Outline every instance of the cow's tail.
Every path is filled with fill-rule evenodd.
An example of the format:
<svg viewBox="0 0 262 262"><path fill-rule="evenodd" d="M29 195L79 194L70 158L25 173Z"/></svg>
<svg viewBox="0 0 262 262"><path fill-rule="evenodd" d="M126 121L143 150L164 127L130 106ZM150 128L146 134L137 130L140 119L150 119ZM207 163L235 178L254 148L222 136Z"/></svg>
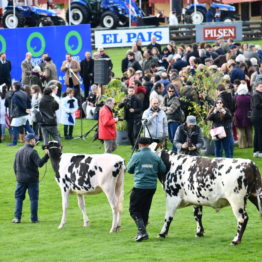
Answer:
<svg viewBox="0 0 262 262"><path fill-rule="evenodd" d="M123 208L124 196L124 182L125 166L124 160L123 160L119 169L119 174L117 178L116 187L116 192L118 195L118 208L119 212L122 212Z"/></svg>
<svg viewBox="0 0 262 262"><path fill-rule="evenodd" d="M256 185L256 192L258 207L259 212L261 217L262 217L262 184L260 172L257 166L255 165L254 164L255 168L255 177L256 183L255 181Z"/></svg>

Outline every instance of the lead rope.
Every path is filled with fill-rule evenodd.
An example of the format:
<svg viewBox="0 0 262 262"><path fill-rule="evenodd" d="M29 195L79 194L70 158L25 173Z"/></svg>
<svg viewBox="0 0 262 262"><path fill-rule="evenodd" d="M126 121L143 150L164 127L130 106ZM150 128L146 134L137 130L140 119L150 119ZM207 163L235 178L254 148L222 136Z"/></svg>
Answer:
<svg viewBox="0 0 262 262"><path fill-rule="evenodd" d="M43 175L39 181L40 184L44 179L47 171L47 161L45 164L45 170Z"/></svg>

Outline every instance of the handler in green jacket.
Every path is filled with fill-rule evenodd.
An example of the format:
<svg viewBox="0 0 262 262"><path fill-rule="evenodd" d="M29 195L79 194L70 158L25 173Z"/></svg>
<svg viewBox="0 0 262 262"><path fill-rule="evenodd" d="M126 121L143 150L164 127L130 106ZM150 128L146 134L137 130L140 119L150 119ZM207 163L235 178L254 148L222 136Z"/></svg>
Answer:
<svg viewBox="0 0 262 262"><path fill-rule="evenodd" d="M141 137L138 142L139 146L139 150L132 157L129 162L127 166L127 170L130 174L134 174L134 187L132 190L130 198L130 204L129 211L131 216L134 220L136 224L138 229L138 233L136 237L135 236L135 241L140 241L148 239L148 235L146 231L146 226L148 222L148 218L152 200L154 194L156 190L157 184L158 173L163 173L166 171L166 167L161 158L151 151L148 147L151 142L151 139L143 137Z"/></svg>

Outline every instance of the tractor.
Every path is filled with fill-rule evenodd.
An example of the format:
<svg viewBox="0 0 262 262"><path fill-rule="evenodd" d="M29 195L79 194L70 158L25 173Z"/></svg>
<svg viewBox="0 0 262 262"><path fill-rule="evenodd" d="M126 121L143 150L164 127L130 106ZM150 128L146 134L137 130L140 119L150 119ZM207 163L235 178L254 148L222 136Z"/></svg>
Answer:
<svg viewBox="0 0 262 262"><path fill-rule="evenodd" d="M71 8L66 11L66 19L68 23L73 25L84 24L90 23L92 27L96 27L100 24L102 27L109 28L114 28L118 26L129 26L129 10L131 10L131 23L134 25L140 25L144 24L159 25L159 19L153 16L145 16L144 12L139 8L133 0L130 1L128 0L73 0L71 4ZM131 3L131 7L129 9L129 3Z"/></svg>
<svg viewBox="0 0 262 262"><path fill-rule="evenodd" d="M206 22L206 18L207 8L205 4L200 4L195 1L195 3L191 4L186 7L186 21L187 23L200 24L204 22ZM217 8L221 11L221 21L224 22L231 22L235 20L239 20L240 16L236 13L236 9L235 7L231 5L223 4L217 2L213 2L211 5L211 9L214 13Z"/></svg>
<svg viewBox="0 0 262 262"><path fill-rule="evenodd" d="M61 25L65 25L65 22L63 18L59 17L55 11L51 10L42 9L35 6L21 5L13 5L13 1L8 1L8 5L5 7L2 19L3 26L6 28L14 28L27 26L31 27L38 26Z"/></svg>

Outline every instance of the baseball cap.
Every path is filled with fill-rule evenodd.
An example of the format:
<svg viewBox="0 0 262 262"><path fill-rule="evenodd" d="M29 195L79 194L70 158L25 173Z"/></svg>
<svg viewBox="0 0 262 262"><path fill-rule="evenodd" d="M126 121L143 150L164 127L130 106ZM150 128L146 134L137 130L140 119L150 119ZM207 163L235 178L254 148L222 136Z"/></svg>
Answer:
<svg viewBox="0 0 262 262"><path fill-rule="evenodd" d="M33 139L37 139L36 138L35 134L31 133L27 133L25 136L25 140L29 141L29 140Z"/></svg>
<svg viewBox="0 0 262 262"><path fill-rule="evenodd" d="M190 116L187 116L186 121L187 124L192 125L196 125L196 117L192 115L188 115Z"/></svg>

